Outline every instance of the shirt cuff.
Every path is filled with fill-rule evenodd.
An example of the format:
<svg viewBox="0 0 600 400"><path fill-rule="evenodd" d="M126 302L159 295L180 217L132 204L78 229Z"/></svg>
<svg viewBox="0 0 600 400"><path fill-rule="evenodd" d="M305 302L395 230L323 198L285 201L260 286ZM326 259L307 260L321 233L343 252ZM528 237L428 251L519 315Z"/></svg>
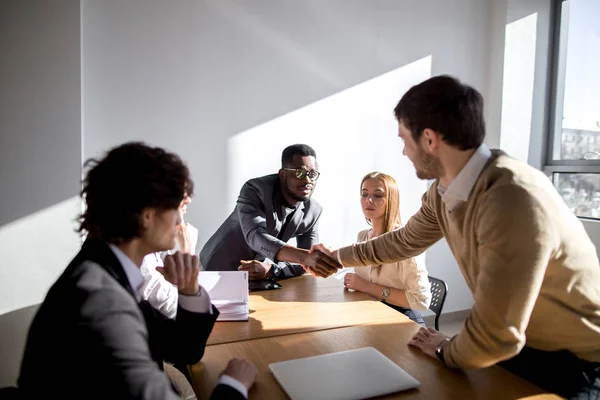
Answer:
<svg viewBox="0 0 600 400"><path fill-rule="evenodd" d="M187 311L198 313L207 313L212 315L212 305L208 294L202 286L200 290L195 296L190 296L179 294L179 305Z"/></svg>
<svg viewBox="0 0 600 400"><path fill-rule="evenodd" d="M231 387L239 392L247 399L248 395L248 390L245 385L244 385L236 379L231 377L227 375L221 375L218 379L216 385L223 384Z"/></svg>

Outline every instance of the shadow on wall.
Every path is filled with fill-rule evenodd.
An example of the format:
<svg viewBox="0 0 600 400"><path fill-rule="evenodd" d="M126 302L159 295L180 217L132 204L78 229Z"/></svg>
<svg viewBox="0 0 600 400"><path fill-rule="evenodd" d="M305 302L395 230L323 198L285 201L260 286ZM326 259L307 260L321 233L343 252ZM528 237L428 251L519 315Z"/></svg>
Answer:
<svg viewBox="0 0 600 400"><path fill-rule="evenodd" d="M413 2L409 5L398 2L269 2L252 4L228 0L220 2L131 2L82 2L83 51L84 159L124 141L141 140L171 149L187 161L194 177L206 193L195 197L187 215L189 222L200 227L198 245L203 245L231 211L233 202L226 180L240 171L229 169L231 144L242 133L283 118L307 107L314 111L320 100L355 93L355 85L406 67L428 55L435 58L434 72L457 74L481 88L486 84L490 2L470 0L458 4L440 1ZM325 169L326 152L355 161L357 152L377 166L377 155L362 153L343 136L356 109L348 109L327 120L327 129L316 130L311 126L294 136L282 131L286 144L312 141L306 134L314 134L323 139L339 138L335 144L316 143ZM254 142L236 162L239 168L254 168L254 163L273 159L275 171L282 146L272 143ZM393 87L394 99L379 109L392 122L391 110L402 94L402 87ZM372 135L379 125L371 124L360 127L365 135ZM401 151L397 145L388 150L395 155ZM322 183L317 191L320 198L324 196ZM335 180L333 171L326 171L331 181ZM375 107L364 100L363 108ZM360 210L353 201L352 213ZM425 34L414 36L427 27ZM322 126L313 119L313 126ZM393 127L389 137L394 138Z"/></svg>
<svg viewBox="0 0 600 400"><path fill-rule="evenodd" d="M0 316L0 338L2 338L2 344L0 347L0 360L3 360L0 364L0 387L15 385L18 377L23 352L30 324L38 309L39 304L26 307L4 314Z"/></svg>
<svg viewBox="0 0 600 400"><path fill-rule="evenodd" d="M334 247L355 242L358 231L368 228L359 204L359 188L362 177L367 173L378 170L392 175L398 182L401 194L401 214L404 222L419 209L421 195L426 189L426 183L416 177L414 168L408 159L402 155L402 142L397 136L397 123L392 112L399 99L400 94L431 76L432 55L418 60L369 80L240 133L228 140L228 152L227 203L232 210L239 191L245 181L254 177L277 172L280 167L280 156L283 149L293 143L306 143L314 148L318 156L320 175L314 197L323 207L324 211L319 224L320 240ZM248 149L258 148L263 156L253 158L251 163L242 162L248 157Z"/></svg>
<svg viewBox="0 0 600 400"><path fill-rule="evenodd" d="M2 195L0 210L0 227L18 220L66 199L78 192L80 174L81 149L80 26L80 1L58 0L51 4L42 0L25 1L0 1L0 100L0 191ZM0 249L7 245L0 240Z"/></svg>
<svg viewBox="0 0 600 400"><path fill-rule="evenodd" d="M406 92L410 87L431 77L433 59L430 55L327 97L235 135L228 140L227 189L226 205L232 211L240 189L245 181L254 177L277 172L280 167L280 153L288 145L294 143L307 143L317 151L320 175L314 197L323 207L323 213L319 223L319 240L335 248L355 243L358 232L368 228L360 208L359 197L360 181L365 174L372 171L381 171L392 175L399 184L401 216L404 223L420 208L422 195L427 189L427 182L417 178L412 163L402 155L402 142L397 136L397 122L392 112L399 99L399 95ZM426 265L431 274L445 280L453 287L446 306L446 312L468 309L472 304L472 297L459 271L446 242L442 241L434 246L432 251L417 256L417 261ZM256 149L262 156L249 159L250 149Z"/></svg>

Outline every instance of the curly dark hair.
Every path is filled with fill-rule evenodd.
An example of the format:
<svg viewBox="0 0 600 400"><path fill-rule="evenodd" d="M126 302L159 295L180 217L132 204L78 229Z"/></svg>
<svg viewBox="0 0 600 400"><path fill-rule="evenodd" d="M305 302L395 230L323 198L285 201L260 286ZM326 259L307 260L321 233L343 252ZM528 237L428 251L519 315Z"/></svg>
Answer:
<svg viewBox="0 0 600 400"><path fill-rule="evenodd" d="M483 113L484 103L482 95L475 89L450 76L442 75L433 77L409 89L399 102L394 111L396 118L403 123L411 132L413 138L417 143L424 130L428 128L442 134L442 139L448 144L462 150L477 149L483 142L485 135L485 123Z"/></svg>
<svg viewBox="0 0 600 400"><path fill-rule="evenodd" d="M78 219L80 225L78 230L80 234L117 244L126 242L141 236L141 216L144 209L149 207L164 210L177 209L186 194L190 196L193 194L193 182L188 169L180 157L161 148L149 146L140 142L130 142L111 149L102 160L92 159L86 161L84 167L89 169L83 183L81 196L87 206Z"/></svg>

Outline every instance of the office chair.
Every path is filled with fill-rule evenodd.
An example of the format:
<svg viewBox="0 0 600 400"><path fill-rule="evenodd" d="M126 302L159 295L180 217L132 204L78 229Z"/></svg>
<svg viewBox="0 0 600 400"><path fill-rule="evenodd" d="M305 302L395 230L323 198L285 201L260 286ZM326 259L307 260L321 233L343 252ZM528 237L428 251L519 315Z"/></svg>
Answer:
<svg viewBox="0 0 600 400"><path fill-rule="evenodd" d="M448 286L443 280L430 276L428 277L431 285L431 289L432 297L429 309L435 313L435 329L439 331L439 318L442 312L448 290Z"/></svg>

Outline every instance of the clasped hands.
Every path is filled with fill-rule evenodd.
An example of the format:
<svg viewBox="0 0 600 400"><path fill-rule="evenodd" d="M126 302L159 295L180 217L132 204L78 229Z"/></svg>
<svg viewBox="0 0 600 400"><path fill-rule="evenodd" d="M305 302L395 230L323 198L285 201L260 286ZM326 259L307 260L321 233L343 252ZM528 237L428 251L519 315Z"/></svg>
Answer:
<svg viewBox="0 0 600 400"><path fill-rule="evenodd" d="M299 262L306 272L316 277L328 277L334 274L343 267L337 260L332 249L322 244L312 245L310 251L302 250L302 256ZM270 264L256 260L242 260L238 270L249 272L249 280L258 280L270 277Z"/></svg>
<svg viewBox="0 0 600 400"><path fill-rule="evenodd" d="M338 260L334 250L321 243L322 244L313 245L309 251L306 254L302 263L301 264L305 271L313 276L326 278L336 273L343 267Z"/></svg>

